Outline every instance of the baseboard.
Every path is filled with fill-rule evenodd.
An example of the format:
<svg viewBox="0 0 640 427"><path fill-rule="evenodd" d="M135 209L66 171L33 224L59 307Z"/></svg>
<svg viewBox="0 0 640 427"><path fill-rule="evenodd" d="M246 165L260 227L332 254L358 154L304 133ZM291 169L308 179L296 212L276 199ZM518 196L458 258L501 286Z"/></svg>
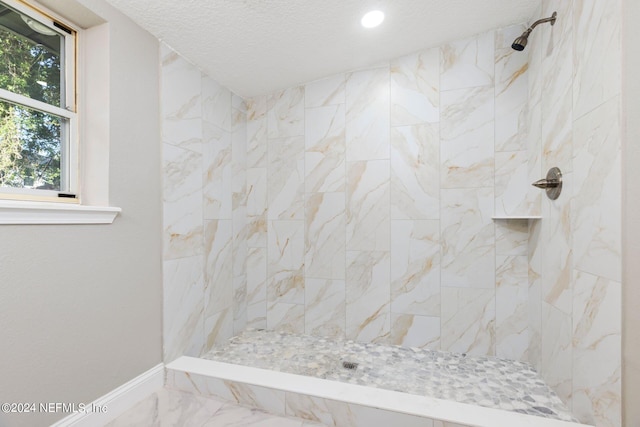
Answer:
<svg viewBox="0 0 640 427"><path fill-rule="evenodd" d="M160 389L164 386L164 364L161 363L128 382L92 402L86 407L101 408L106 407L106 412L80 412L72 414L52 425L51 427L101 427L112 421L139 402Z"/></svg>

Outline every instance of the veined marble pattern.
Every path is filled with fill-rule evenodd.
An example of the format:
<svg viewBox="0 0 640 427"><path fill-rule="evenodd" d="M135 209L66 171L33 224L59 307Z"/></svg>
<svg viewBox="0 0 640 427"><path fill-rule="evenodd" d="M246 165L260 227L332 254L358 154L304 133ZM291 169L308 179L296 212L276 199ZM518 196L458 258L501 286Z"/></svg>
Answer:
<svg viewBox="0 0 640 427"><path fill-rule="evenodd" d="M174 51L164 44L161 44L161 54L162 62L161 83L162 89L161 100L162 122L162 138L163 142L179 147L202 153L202 86L200 70L187 61Z"/></svg>
<svg viewBox="0 0 640 427"><path fill-rule="evenodd" d="M573 81L573 95L574 117L578 118L604 102L621 93L622 61L622 46L621 30L622 22L622 1L614 0L604 3L592 0L583 0L574 3L574 13L575 49L573 58L575 71L575 77Z"/></svg>
<svg viewBox="0 0 640 427"><path fill-rule="evenodd" d="M525 216L534 210L528 191L522 191L530 186L529 180L528 161L528 154L526 150L524 151L500 152L495 152L495 214L509 216Z"/></svg>
<svg viewBox="0 0 640 427"><path fill-rule="evenodd" d="M247 170L247 216L262 216L267 210L267 168L251 168Z"/></svg>
<svg viewBox="0 0 640 427"><path fill-rule="evenodd" d="M390 344L399 345L405 347L420 348L436 350L440 348L440 316L422 316L410 314L402 314L392 313L391 323Z"/></svg>
<svg viewBox="0 0 640 427"><path fill-rule="evenodd" d="M397 126L428 123L435 123L439 121L440 67L440 48L434 48L413 55L405 56L391 62L391 126Z"/></svg>
<svg viewBox="0 0 640 427"><path fill-rule="evenodd" d="M233 273L232 270L232 220L213 220L206 222L205 233L206 262L205 267L206 276L205 279L205 291L206 313L212 314L227 308L231 307L233 291L232 284Z"/></svg>
<svg viewBox="0 0 640 427"><path fill-rule="evenodd" d="M269 302L267 309L267 329L282 331L292 333L301 333L304 331L305 323L305 308L304 304L277 303Z"/></svg>
<svg viewBox="0 0 640 427"><path fill-rule="evenodd" d="M572 401L574 413L583 421L599 426L614 427L621 425L621 323L619 314L621 305L621 283L577 271L573 303L573 388Z"/></svg>
<svg viewBox="0 0 640 427"><path fill-rule="evenodd" d="M570 403L572 391L572 321L571 314L567 314L542 301L542 325L541 332L542 344L541 374L545 380L553 389L564 402Z"/></svg>
<svg viewBox="0 0 640 427"><path fill-rule="evenodd" d="M350 340L320 338L306 335L269 331L248 330L230 340L227 346L208 353L205 358L218 361L386 389L489 407L569 421L574 420L563 404L532 368L525 363L492 357L473 357L462 354L368 343L360 343ZM286 413L307 419L318 420L334 425L362 426L381 425L412 425L411 417L404 421L379 423L370 418L368 423L347 417L358 414L353 409L349 415L347 404L286 392L285 397ZM280 408L280 391L258 398L260 387L241 385L225 381L224 389L218 393L232 393L236 402L246 396L264 406L266 402L273 402ZM207 386L197 378L184 382L184 373L176 373L176 380L185 383L186 389L211 390L220 388L222 381L213 379ZM370 411L384 418L386 411L363 407L362 412ZM345 369L342 365L344 361L358 363L357 369ZM341 406L342 410L331 410L332 405ZM419 426L430 425L424 418Z"/></svg>
<svg viewBox="0 0 640 427"><path fill-rule="evenodd" d="M566 197L551 201L545 198L543 202L543 216L550 219L542 222L542 232L547 246L542 254L542 262L545 267L542 271L542 289L544 301L567 314L571 314L572 286L572 271L573 259L572 244L573 234L571 229L574 221L572 217L571 200ZM563 174L563 191L573 195L572 174Z"/></svg>
<svg viewBox="0 0 640 427"><path fill-rule="evenodd" d="M311 193L306 196L305 251L305 278L345 279L345 233L346 229L345 218L345 193Z"/></svg>
<svg viewBox="0 0 640 427"><path fill-rule="evenodd" d="M204 198L204 219L231 219L232 215L232 164L231 133L218 128L214 125L207 122L203 122L203 137L204 141L203 156L205 173L203 194Z"/></svg>
<svg viewBox="0 0 640 427"><path fill-rule="evenodd" d="M163 143L163 174L164 178L163 187L163 222L164 228L163 251L165 260L202 254L203 220L203 207L202 186L203 168L202 154Z"/></svg>
<svg viewBox="0 0 640 427"><path fill-rule="evenodd" d="M168 362L173 360L182 355L198 356L204 348L204 326L203 322L204 304L203 298L204 292L203 263L201 255L173 260L165 260L163 264L164 291L163 296L163 317L164 321L163 338L164 360Z"/></svg>
<svg viewBox="0 0 640 427"><path fill-rule="evenodd" d="M294 87L277 92L270 96L267 101L268 110L267 114L268 124L268 139L274 139L304 135L304 110L305 106L304 95L304 87Z"/></svg>
<svg viewBox="0 0 640 427"><path fill-rule="evenodd" d="M526 149L527 121L526 107L528 100L528 55L512 50L511 45L514 39L520 36L525 29L523 25L516 25L496 31L495 60L495 151L516 151Z"/></svg>
<svg viewBox="0 0 640 427"><path fill-rule="evenodd" d="M317 336L336 338L345 338L346 315L345 306L345 280L317 279L307 278L305 282L305 333Z"/></svg>
<svg viewBox="0 0 640 427"><path fill-rule="evenodd" d="M388 251L390 247L390 166L388 160L352 162L347 163L347 207L346 211L347 229L347 250L376 251Z"/></svg>
<svg viewBox="0 0 640 427"><path fill-rule="evenodd" d="M441 91L481 86L493 86L495 62L494 52L495 48L494 32L489 32L477 36L447 44L442 47L441 86Z"/></svg>
<svg viewBox="0 0 640 427"><path fill-rule="evenodd" d="M496 247L496 255L506 255L510 256L521 255L527 256L528 250L529 226L528 221L518 220L497 220L495 223Z"/></svg>
<svg viewBox="0 0 640 427"><path fill-rule="evenodd" d="M528 352L528 361L539 373L541 369L542 349L542 261L543 244L542 221L529 221L528 257L528 271L529 293L528 304L527 308L529 323L529 330L530 340Z"/></svg>
<svg viewBox="0 0 640 427"><path fill-rule="evenodd" d="M304 305L304 221L270 221L268 234L269 238L268 247L268 283L267 294L269 302L279 302Z"/></svg>
<svg viewBox="0 0 640 427"><path fill-rule="evenodd" d="M574 41L573 39L572 0L561 0L543 4L543 13L551 15L554 11L558 11L558 18L551 31L542 32L540 41L544 47L542 62L542 87L541 100L543 155L542 159L543 177L549 168L557 166L565 173L572 172L571 154L572 150L572 122L573 118L572 103L572 81L574 73L572 61Z"/></svg>
<svg viewBox="0 0 640 427"><path fill-rule="evenodd" d="M622 185L621 166L620 98L616 97L610 101L576 121L574 127L574 168L575 194L571 210L575 211L573 225L573 247L576 268L617 282L621 282L621 249L622 245L621 214Z"/></svg>
<svg viewBox="0 0 640 427"><path fill-rule="evenodd" d="M389 67L385 67L351 73L346 75L346 160L351 161L389 159L390 155L389 147L390 111Z"/></svg>
<svg viewBox="0 0 640 427"><path fill-rule="evenodd" d="M289 220L304 219L304 137L299 137L284 139L270 140L268 154L269 164L268 185L268 199L269 203L268 218L272 220L278 219L283 220Z"/></svg>
<svg viewBox="0 0 640 427"><path fill-rule="evenodd" d="M220 129L230 132L232 129L232 119L231 115L232 105L231 101L232 97L231 91L224 87L214 80L206 75L202 75L202 117L204 121L211 123Z"/></svg>
<svg viewBox="0 0 640 427"><path fill-rule="evenodd" d="M431 124L391 128L391 219L438 219L440 214L439 209L439 150L439 130L437 125Z"/></svg>
<svg viewBox="0 0 640 427"><path fill-rule="evenodd" d="M528 361L529 334L528 327L529 323L528 312L529 287L528 280L528 264L527 255L522 256L497 256L496 265L496 356L509 359L524 361Z"/></svg>
<svg viewBox="0 0 640 427"><path fill-rule="evenodd" d="M442 287L441 292L441 348L446 351L465 353L476 355L495 355L496 340L495 333L495 289L475 289Z"/></svg>
<svg viewBox="0 0 640 427"><path fill-rule="evenodd" d="M440 151L441 161L441 188L463 188L492 187L494 182L494 90L492 85L472 88L441 92L441 103L442 107L440 131L441 143Z"/></svg>
<svg viewBox="0 0 640 427"><path fill-rule="evenodd" d="M169 389L162 389L142 401L107 425L106 427L155 426L191 426L214 427L322 427L322 424L306 422L302 419L288 418L273 415L263 411L229 404L218 398L204 397L187 392Z"/></svg>
<svg viewBox="0 0 640 427"><path fill-rule="evenodd" d="M248 250L247 265L247 318L248 327L253 328L266 328L267 300L267 248L251 248Z"/></svg>
<svg viewBox="0 0 640 427"><path fill-rule="evenodd" d="M305 188L307 192L333 192L344 191L345 187L345 107L343 103L324 107L306 109L305 148Z"/></svg>
<svg viewBox="0 0 640 427"><path fill-rule="evenodd" d="M204 352L209 351L220 346L227 340L234 336L234 329L233 308L229 307L213 314L207 314L204 319L204 333L205 347Z"/></svg>
<svg viewBox="0 0 640 427"><path fill-rule="evenodd" d="M391 311L397 313L432 316L440 316L440 233L438 221L420 220L413 221L403 220L394 220L391 225L392 231L391 260Z"/></svg>
<svg viewBox="0 0 640 427"><path fill-rule="evenodd" d="M248 321L248 316L247 312L248 308L247 293L247 280L246 275L243 275L233 278L233 287L232 306L231 306L233 314L233 333L236 334L246 329Z"/></svg>
<svg viewBox="0 0 640 427"><path fill-rule="evenodd" d="M267 96L259 96L247 100L247 123L246 127L247 133L247 168L267 167L267 149L268 145L267 130Z"/></svg>
<svg viewBox="0 0 640 427"><path fill-rule="evenodd" d="M492 219L494 199L493 188L441 190L441 286L482 288L493 289L495 285L495 233Z"/></svg>
<svg viewBox="0 0 640 427"><path fill-rule="evenodd" d="M312 108L330 105L344 104L346 99L345 90L345 76L343 73L323 79L314 81L306 84L305 89L305 104L306 108Z"/></svg>
<svg viewBox="0 0 640 427"><path fill-rule="evenodd" d="M384 342L388 340L390 331L390 259L389 252L355 252L347 251L346 285L346 336L350 339L366 342Z"/></svg>

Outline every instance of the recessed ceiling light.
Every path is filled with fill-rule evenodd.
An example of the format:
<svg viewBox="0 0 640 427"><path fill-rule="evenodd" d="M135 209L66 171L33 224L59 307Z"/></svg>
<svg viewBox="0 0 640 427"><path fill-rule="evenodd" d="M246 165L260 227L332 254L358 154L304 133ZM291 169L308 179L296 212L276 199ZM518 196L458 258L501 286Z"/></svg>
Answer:
<svg viewBox="0 0 640 427"><path fill-rule="evenodd" d="M384 18L384 13L378 10L374 10L365 14L361 20L362 26L366 28L371 28L375 27L379 25L383 22Z"/></svg>

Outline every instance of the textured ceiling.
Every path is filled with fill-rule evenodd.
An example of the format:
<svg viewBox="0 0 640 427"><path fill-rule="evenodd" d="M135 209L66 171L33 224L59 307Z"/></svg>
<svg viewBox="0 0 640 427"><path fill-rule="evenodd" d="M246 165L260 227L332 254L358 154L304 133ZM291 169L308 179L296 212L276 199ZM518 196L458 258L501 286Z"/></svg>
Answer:
<svg viewBox="0 0 640 427"><path fill-rule="evenodd" d="M365 67L400 56L502 26L531 21L540 0L238 0L107 0L113 5L228 88L245 97L263 94L337 73ZM362 15L373 8L385 11L386 18L381 26L373 29L363 29L359 22Z"/></svg>

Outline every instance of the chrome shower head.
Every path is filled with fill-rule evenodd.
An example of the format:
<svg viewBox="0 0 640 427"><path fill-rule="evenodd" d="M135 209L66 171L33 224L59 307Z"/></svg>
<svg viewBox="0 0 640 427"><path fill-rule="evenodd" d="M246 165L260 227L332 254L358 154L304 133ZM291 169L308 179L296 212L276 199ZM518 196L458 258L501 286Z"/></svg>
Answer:
<svg viewBox="0 0 640 427"><path fill-rule="evenodd" d="M519 37L514 40L511 47L515 50L519 51L523 51L527 45L529 36L535 27L540 24L548 22L552 25L554 25L556 21L557 17L557 12L554 12L550 18L541 19L537 21L529 28Z"/></svg>

